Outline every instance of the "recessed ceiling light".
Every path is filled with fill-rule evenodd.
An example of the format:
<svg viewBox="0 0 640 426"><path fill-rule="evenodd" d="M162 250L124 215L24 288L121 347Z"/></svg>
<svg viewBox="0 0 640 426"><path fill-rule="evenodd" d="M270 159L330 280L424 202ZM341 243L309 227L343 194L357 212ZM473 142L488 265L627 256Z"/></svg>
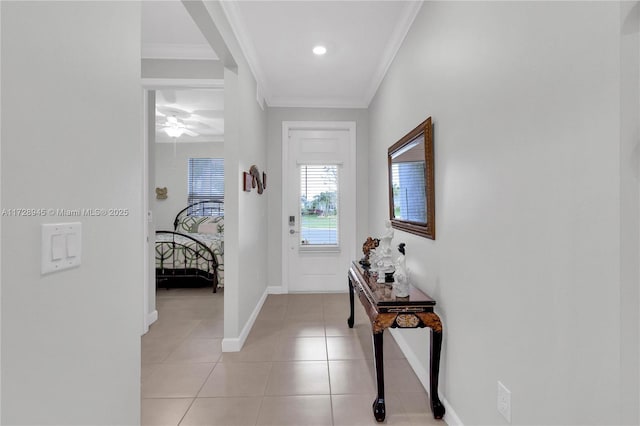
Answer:
<svg viewBox="0 0 640 426"><path fill-rule="evenodd" d="M327 51L326 47L321 45L318 45L313 48L313 52L314 54L319 56L324 55Z"/></svg>

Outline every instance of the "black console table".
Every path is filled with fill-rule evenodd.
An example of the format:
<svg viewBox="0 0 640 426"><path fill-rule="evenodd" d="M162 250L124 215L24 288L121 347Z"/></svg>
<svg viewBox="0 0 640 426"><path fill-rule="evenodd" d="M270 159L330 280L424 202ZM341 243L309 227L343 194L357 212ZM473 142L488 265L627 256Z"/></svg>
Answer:
<svg viewBox="0 0 640 426"><path fill-rule="evenodd" d="M445 413L445 409L438 397L438 380L440 357L442 341L442 326L439 316L432 311L436 303L432 298L412 286L408 297L396 297L389 284L380 283L364 268L357 262L353 262L348 273L350 304L350 316L347 323L351 329L354 323L354 293L356 292L372 324L377 387L377 396L373 403L373 413L378 422L384 421L386 413L385 409L383 355L383 333L386 328L420 328L427 327L431 329L430 390L431 406L434 418L441 420Z"/></svg>

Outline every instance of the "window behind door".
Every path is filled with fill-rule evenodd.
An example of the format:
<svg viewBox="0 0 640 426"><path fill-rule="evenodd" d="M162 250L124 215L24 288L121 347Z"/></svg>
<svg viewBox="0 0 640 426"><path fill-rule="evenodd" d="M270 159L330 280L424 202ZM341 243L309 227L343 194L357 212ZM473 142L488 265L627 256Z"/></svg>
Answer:
<svg viewBox="0 0 640 426"><path fill-rule="evenodd" d="M201 201L210 200L224 200L224 159L220 158L190 158L188 166L188 205Z"/></svg>

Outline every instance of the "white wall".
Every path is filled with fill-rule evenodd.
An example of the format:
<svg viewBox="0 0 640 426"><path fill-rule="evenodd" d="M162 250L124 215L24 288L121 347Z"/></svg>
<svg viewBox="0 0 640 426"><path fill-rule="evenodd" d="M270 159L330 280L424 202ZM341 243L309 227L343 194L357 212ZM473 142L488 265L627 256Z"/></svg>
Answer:
<svg viewBox="0 0 640 426"><path fill-rule="evenodd" d="M2 418L2 342L2 299L1 295L2 291L2 256L1 243L0 246L0 423ZM2 172L1 162L2 132L2 127L1 123L2 121L1 106L2 102L1 87L0 83L0 177ZM2 29L2 9L0 6L0 45L1 47L2 35L1 27ZM2 77L2 56L0 51L0 82ZM2 208L2 186L0 183L0 211ZM0 218L0 242L2 239L2 222Z"/></svg>
<svg viewBox="0 0 640 426"><path fill-rule="evenodd" d="M372 234L380 233L387 214L386 149L429 115L434 121L437 240L432 241L396 231L395 242L407 242L407 263L415 283L436 298L445 329L440 389L464 424L506 424L496 411L496 382L500 380L512 391L512 424L616 424L635 417L621 414L621 378L626 372L620 356L638 341L627 343L621 336L621 299L626 291L636 298L626 306L625 317L637 318L637 256L628 258L629 283L621 283L621 254L637 253L638 214L621 219L623 208L637 200L637 164L622 172L620 164L630 162L629 143L637 144L637 112L621 130L621 96L630 96L631 110L637 110L637 58L621 62L621 4L611 2L515 3L497 2L425 2L370 107L370 219ZM412 350L426 356L427 340L422 333L403 333ZM620 75L629 70L635 74L632 93L621 94L625 88ZM630 242L624 244L620 237L628 231L635 232Z"/></svg>
<svg viewBox="0 0 640 426"><path fill-rule="evenodd" d="M369 136L368 132L369 128L368 113L366 109L301 108L268 107L268 187L270 191L268 206L269 215L268 220L268 259L269 271L268 280L269 286L282 286L282 237L287 230L282 228L282 220L283 216L282 207L282 121L356 121L356 215L357 219L356 228L356 253L360 253L362 244L368 236L368 189L369 185L368 176L368 157L367 153ZM345 292L348 286L345 279Z"/></svg>
<svg viewBox="0 0 640 426"><path fill-rule="evenodd" d="M158 314L156 307L155 246L155 240L156 220L154 211L155 191L155 176L156 172L155 157L155 114L156 92L153 90L145 90L146 98L145 113L146 111L146 130L145 134L146 138L146 184L147 182L146 204L144 208L144 213L146 217L145 225L146 233L147 275L146 279L147 283L145 290L146 294L145 301L145 316L144 333L148 332L148 327L157 320ZM152 213L150 217L147 215L147 211Z"/></svg>
<svg viewBox="0 0 640 426"><path fill-rule="evenodd" d="M243 343L260 302L265 294L267 283L267 201L271 192L267 189L261 196L254 191L250 193L243 192L241 182L242 171L247 171L254 163L261 171L267 166L266 113L258 105L256 91L257 84L235 37L219 1L205 1L201 10L198 2L187 2L189 12L197 17L196 21L205 36L225 64L224 76L225 92L225 141L224 145L225 175L225 312L223 350L238 350ZM216 28L211 28L204 19L203 13L208 14Z"/></svg>
<svg viewBox="0 0 640 426"><path fill-rule="evenodd" d="M224 143L220 142L210 143L179 143L175 144L161 143L155 143L155 164L156 168L155 183L153 194L153 209L155 220L156 230L173 230L173 222L177 213L187 206L188 194L188 158L224 158ZM163 200L155 199L155 187L168 187L168 198Z"/></svg>
<svg viewBox="0 0 640 426"><path fill-rule="evenodd" d="M620 159L621 195L621 225L620 229L621 247L620 333L621 345L621 421L626 424L640 424L640 393L639 389L640 381L640 319L638 307L640 295L640 270L637 262L640 257L640 227L638 221L640 214L639 180L640 176L639 161L640 119L640 2L626 2L621 5L621 20L622 24L620 85L621 103L621 155Z"/></svg>
<svg viewBox="0 0 640 426"><path fill-rule="evenodd" d="M183 79L222 79L224 75L222 62L215 60L182 60L160 59L142 59L141 66L141 73L143 78L174 79L178 78Z"/></svg>
<svg viewBox="0 0 640 426"><path fill-rule="evenodd" d="M140 424L140 346L143 268L142 245L142 95L140 87L140 5L134 2L2 2L2 106L2 205L6 208L127 208L131 213L125 217L2 217L2 424L79 425ZM40 224L69 221L82 221L83 264L76 269L40 276Z"/></svg>
<svg viewBox="0 0 640 426"><path fill-rule="evenodd" d="M242 171L249 171L251 165L256 165L260 171L265 170L267 165L266 144L266 113L260 109L256 101L256 83L243 60L238 61L236 102L239 119L238 123L239 129L231 135L236 136L235 140L225 138L225 153L230 152L226 149L229 144L235 152L237 161L230 162L229 175L225 163L225 196L229 188L237 194L236 210L238 214L238 221L236 230L238 239L237 257L234 264L237 268L238 328L235 335L239 336L254 310L267 285L267 203L272 192L268 187L261 196L255 190L249 193L243 191L241 181ZM227 289L227 246L225 246L225 298L229 293ZM233 92L225 93L225 106L230 96L234 96ZM228 238L226 217L225 219L225 243ZM232 72L228 71L225 74L225 81ZM225 339L227 336L227 325L225 321Z"/></svg>

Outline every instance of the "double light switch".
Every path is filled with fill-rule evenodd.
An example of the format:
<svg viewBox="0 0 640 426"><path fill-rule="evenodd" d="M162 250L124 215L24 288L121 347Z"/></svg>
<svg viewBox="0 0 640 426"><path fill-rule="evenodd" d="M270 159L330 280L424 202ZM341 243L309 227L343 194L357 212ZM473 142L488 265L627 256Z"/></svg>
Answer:
<svg viewBox="0 0 640 426"><path fill-rule="evenodd" d="M80 265L81 261L81 223L42 224L42 242L41 273L44 274L70 268Z"/></svg>

